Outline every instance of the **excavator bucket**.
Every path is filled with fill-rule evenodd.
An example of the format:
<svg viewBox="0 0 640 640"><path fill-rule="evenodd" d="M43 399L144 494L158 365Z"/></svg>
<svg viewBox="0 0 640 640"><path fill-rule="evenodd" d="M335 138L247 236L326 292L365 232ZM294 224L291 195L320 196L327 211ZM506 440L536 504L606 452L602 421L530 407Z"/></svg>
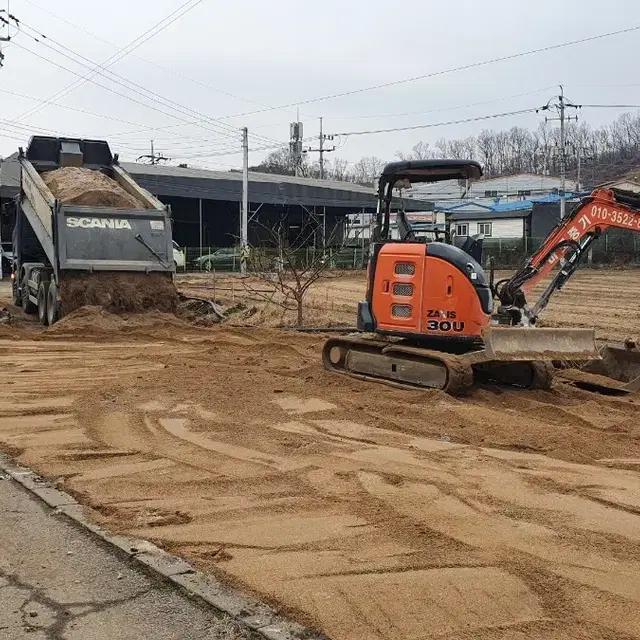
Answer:
<svg viewBox="0 0 640 640"><path fill-rule="evenodd" d="M607 345L600 350L600 360L587 363L582 369L582 371L598 376L598 380L589 382L594 390L605 393L609 391L619 391L629 393L640 391L640 350L635 342L629 342L621 347ZM610 378L611 382L600 380L600 376ZM584 387L588 382L582 380L583 384L579 385ZM601 387L596 390L595 386Z"/></svg>
<svg viewBox="0 0 640 640"><path fill-rule="evenodd" d="M494 361L565 361L583 362L600 358L595 342L595 331L591 329L566 329L544 328L488 327L483 334L487 360Z"/></svg>

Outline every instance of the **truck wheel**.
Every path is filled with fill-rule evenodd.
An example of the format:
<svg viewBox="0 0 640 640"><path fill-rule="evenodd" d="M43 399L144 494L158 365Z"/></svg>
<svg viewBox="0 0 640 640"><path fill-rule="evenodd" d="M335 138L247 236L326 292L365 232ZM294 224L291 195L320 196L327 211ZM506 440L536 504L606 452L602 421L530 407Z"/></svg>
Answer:
<svg viewBox="0 0 640 640"><path fill-rule="evenodd" d="M58 290L55 282L51 282L48 289L47 296L47 324L50 326L57 322L61 316L60 304L58 300Z"/></svg>
<svg viewBox="0 0 640 640"><path fill-rule="evenodd" d="M38 302L37 306L38 308L38 316L40 323L44 326L48 326L48 299L49 281L42 281L39 286L37 298Z"/></svg>
<svg viewBox="0 0 640 640"><path fill-rule="evenodd" d="M28 278L26 274L22 280L21 295L21 299L23 311L27 314L35 314L37 310L37 305L31 302L29 295Z"/></svg>

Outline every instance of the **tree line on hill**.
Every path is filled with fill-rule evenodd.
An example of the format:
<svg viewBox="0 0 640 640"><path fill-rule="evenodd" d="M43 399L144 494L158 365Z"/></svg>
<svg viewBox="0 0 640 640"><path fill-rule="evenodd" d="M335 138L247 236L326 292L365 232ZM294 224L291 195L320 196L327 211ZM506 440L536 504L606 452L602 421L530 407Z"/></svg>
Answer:
<svg viewBox="0 0 640 640"><path fill-rule="evenodd" d="M515 126L507 130L484 129L478 135L457 139L440 138L434 145L420 140L408 151L397 151L395 159L387 160L372 156L361 157L357 162L350 163L341 158L330 158L325 161L325 179L371 185L388 162L394 160L418 160L436 158L461 158L478 160L484 167L486 177L495 177L526 172L547 175L558 175L560 168L560 128L555 123L541 122L535 131ZM579 165L581 170L580 183L589 186L608 181L640 168L640 111L636 113L623 113L610 124L595 128L584 122L571 122L566 125L566 164L569 180L576 180ZM272 152L260 164L249 168L254 171L284 175L295 175L295 162L286 147ZM319 162L311 162L305 155L301 167L301 176L316 178L320 176Z"/></svg>

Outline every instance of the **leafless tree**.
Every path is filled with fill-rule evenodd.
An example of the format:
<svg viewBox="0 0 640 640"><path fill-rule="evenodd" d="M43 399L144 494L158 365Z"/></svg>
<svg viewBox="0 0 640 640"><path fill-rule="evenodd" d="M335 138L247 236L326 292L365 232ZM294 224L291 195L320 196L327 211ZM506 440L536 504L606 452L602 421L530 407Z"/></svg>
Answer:
<svg viewBox="0 0 640 640"><path fill-rule="evenodd" d="M428 142L420 141L414 145L409 153L398 151L396 154L399 160L411 161L424 160L434 158L436 154Z"/></svg>
<svg viewBox="0 0 640 640"><path fill-rule="evenodd" d="M266 225L256 220L256 225L260 227L263 240L260 247L252 247L249 253L248 268L251 275L243 281L247 291L252 297L263 300L268 305L277 305L285 311L296 311L296 326L303 326L305 299L309 291L318 280L338 277L340 273L336 270L335 257L346 246L348 233L347 223L338 223L326 238L323 221L311 217L294 226L288 214L283 214L275 224Z"/></svg>
<svg viewBox="0 0 640 640"><path fill-rule="evenodd" d="M349 173L349 181L359 184L370 186L380 175L384 167L387 163L379 158L372 156L364 157L355 163Z"/></svg>
<svg viewBox="0 0 640 640"><path fill-rule="evenodd" d="M560 163L560 131L557 122L543 121L534 132L517 126L503 131L485 129L477 135L461 139L438 139L432 147L428 141L417 141L408 152L400 150L395 154L401 160L421 160L431 158L460 158L477 159L484 165L486 177L492 177L523 172L558 174ZM582 166L595 183L609 180L640 167L640 112L620 114L612 123L595 128L582 121L568 123L566 131L566 166L570 175L576 172L579 158ZM364 157L350 166L345 160L333 158L326 166L327 177L371 186L386 163L378 157ZM252 168L258 171L293 175L294 167L288 149L284 148L269 154L261 164ZM319 176L319 165L305 157L301 169L303 176L314 177Z"/></svg>

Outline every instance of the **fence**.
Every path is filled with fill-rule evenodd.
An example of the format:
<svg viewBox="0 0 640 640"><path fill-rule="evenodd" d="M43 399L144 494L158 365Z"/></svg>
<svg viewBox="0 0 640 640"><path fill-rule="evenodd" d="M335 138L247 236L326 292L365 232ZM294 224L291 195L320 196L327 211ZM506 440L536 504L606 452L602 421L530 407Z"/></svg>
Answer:
<svg viewBox="0 0 640 640"><path fill-rule="evenodd" d="M586 264L616 266L635 266L640 265L640 234L629 232L616 231L606 232L592 245L589 258L584 260ZM493 257L497 268L513 268L518 266L527 258L540 248L546 238L484 238L484 262L486 266Z"/></svg>
<svg viewBox="0 0 640 640"><path fill-rule="evenodd" d="M329 268L345 270L353 269L358 270L366 268L369 250L367 246L348 248L326 248L322 250L312 247L304 248L288 252L287 256L297 267L301 268L318 263L319 260L325 260L328 264ZM213 271L220 272L240 272L241 252L239 247L203 247L201 256L199 247L189 247L181 249L185 257L185 266L178 266L178 271L196 272L200 271L207 272ZM279 257L278 249L260 248L249 251L259 252L261 264L276 263ZM249 265L255 260L249 259Z"/></svg>
<svg viewBox="0 0 640 640"><path fill-rule="evenodd" d="M625 266L640 266L640 234L628 232L613 231L606 233L592 245L590 262L594 265ZM360 270L366 268L369 254L368 246L362 247L328 248L322 250L311 247L297 250L288 255L301 268L314 264L320 259L326 259L330 268L345 270ZM236 272L240 270L241 251L239 247L203 247L201 255L199 247L189 247L181 250L185 256L185 266L178 266L178 271L196 272L201 271ZM488 266L492 257L497 268L516 268L542 245L544 238L484 238L484 266ZM268 260L278 261L278 249L262 249L251 249L258 252ZM456 243L461 244L465 239L457 238Z"/></svg>

